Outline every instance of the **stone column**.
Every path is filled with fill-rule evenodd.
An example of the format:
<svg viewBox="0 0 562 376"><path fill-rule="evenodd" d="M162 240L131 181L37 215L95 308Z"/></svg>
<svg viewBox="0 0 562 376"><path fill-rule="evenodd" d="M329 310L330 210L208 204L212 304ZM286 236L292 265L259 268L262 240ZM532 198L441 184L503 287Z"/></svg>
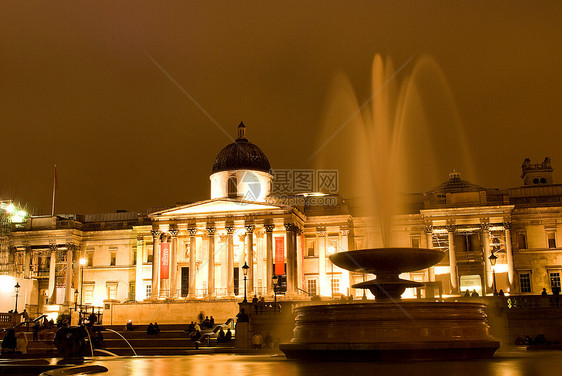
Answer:
<svg viewBox="0 0 562 376"><path fill-rule="evenodd" d="M171 236L170 262L170 289L169 296L173 299L178 299L177 275L177 247L178 249L177 243L178 241L177 236L179 232L177 228L172 228L169 232Z"/></svg>
<svg viewBox="0 0 562 376"><path fill-rule="evenodd" d="M303 281L304 272L303 267L304 267L303 262L303 246L302 241L303 233L298 226L295 233L295 250L296 248L295 267L296 272L295 279L295 285L300 295L301 290L304 290Z"/></svg>
<svg viewBox="0 0 562 376"><path fill-rule="evenodd" d="M431 225L427 225L424 230L425 230L427 246L425 246L429 249L433 249L433 226ZM428 279L431 283L435 281L435 267L431 265L428 269Z"/></svg>
<svg viewBox="0 0 562 376"><path fill-rule="evenodd" d="M296 271L294 262L295 258L295 231L296 229L293 223L286 223L285 226L286 230L287 244L287 256L286 260L287 266L287 294L295 294L295 277Z"/></svg>
<svg viewBox="0 0 562 376"><path fill-rule="evenodd" d="M457 282L458 278L457 274L456 253L454 243L454 238L455 226L450 224L451 225L447 225L448 236L449 248L449 255L450 275L450 279L453 292L456 292L458 283Z"/></svg>
<svg viewBox="0 0 562 376"><path fill-rule="evenodd" d="M273 283L272 278L274 273L273 268L273 231L276 225L270 224L265 224L264 226L266 233L266 277L267 295L273 294Z"/></svg>
<svg viewBox="0 0 562 376"><path fill-rule="evenodd" d="M511 222L504 222L505 237L506 251L508 270L508 278L510 289L513 289L514 285L514 274L515 274L514 270L513 255L511 237Z"/></svg>
<svg viewBox="0 0 562 376"><path fill-rule="evenodd" d="M216 227L207 227L208 237L208 271L207 296L211 297L215 297L215 238L214 236L216 231Z"/></svg>
<svg viewBox="0 0 562 376"><path fill-rule="evenodd" d="M484 250L485 276L485 287L489 290L493 289L493 282L492 269L491 264L489 258L491 256L490 247L490 240L489 223L480 223L481 230ZM483 295L486 294L484 290Z"/></svg>
<svg viewBox="0 0 562 376"><path fill-rule="evenodd" d="M341 228L339 234L339 249L336 250L336 252L348 252L348 243L349 229L345 228ZM349 296L351 293L351 280L350 271L343 269L341 269L342 275L342 283L343 291Z"/></svg>
<svg viewBox="0 0 562 376"><path fill-rule="evenodd" d="M25 247L24 256L24 273L23 278L26 279L30 279L31 277L31 248L28 246Z"/></svg>
<svg viewBox="0 0 562 376"><path fill-rule="evenodd" d="M73 259L74 243L68 243L67 246L66 272L65 295L65 305L70 305L72 301L72 292L73 266Z"/></svg>
<svg viewBox="0 0 562 376"><path fill-rule="evenodd" d="M235 230L234 226L226 226L227 236L227 292L227 296L234 296L234 252L233 235Z"/></svg>
<svg viewBox="0 0 562 376"><path fill-rule="evenodd" d="M318 292L320 296L327 296L331 295L331 291L328 287L328 280L326 272L326 267L327 235L325 227L318 227L316 230L316 238L318 246L318 264L319 278L318 282L319 292Z"/></svg>
<svg viewBox="0 0 562 376"><path fill-rule="evenodd" d="M157 299L159 294L159 260L160 250L159 248L161 231L157 230L152 230L151 233L153 237L153 249L152 270L151 295L150 299Z"/></svg>
<svg viewBox="0 0 562 376"><path fill-rule="evenodd" d="M135 272L136 270L135 287L135 300L140 301L144 300L146 296L145 292L143 288L143 255L144 241L143 236L137 236L136 259L136 265Z"/></svg>
<svg viewBox="0 0 562 376"><path fill-rule="evenodd" d="M196 248L196 240L197 228L187 228L190 235L189 256L189 275L188 298L196 298L196 256L197 255Z"/></svg>
<svg viewBox="0 0 562 376"><path fill-rule="evenodd" d="M48 296L49 304L56 304L56 266L57 248L56 244L52 243L49 247L50 247L50 260L49 273L48 292Z"/></svg>
<svg viewBox="0 0 562 376"><path fill-rule="evenodd" d="M244 286L244 271L242 267L243 267L246 261L246 249L245 244L246 234L245 233L239 235L239 241L241 244L240 248L239 246L240 253L238 258L239 260L239 285L238 283L239 289L239 295L243 295L244 291L243 292Z"/></svg>
<svg viewBox="0 0 562 376"><path fill-rule="evenodd" d="M247 264L249 268L247 278L247 293L249 297L254 296L254 276L255 272L254 261L254 249L253 234L255 227L254 225L246 225L247 243Z"/></svg>

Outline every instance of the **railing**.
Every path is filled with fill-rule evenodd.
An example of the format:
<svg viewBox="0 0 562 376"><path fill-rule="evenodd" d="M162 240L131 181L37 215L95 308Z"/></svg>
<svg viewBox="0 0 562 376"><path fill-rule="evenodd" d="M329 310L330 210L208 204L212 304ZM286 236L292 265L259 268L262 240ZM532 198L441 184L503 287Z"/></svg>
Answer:
<svg viewBox="0 0 562 376"><path fill-rule="evenodd" d="M269 302L265 303L261 302L262 303L258 302L259 303L254 303L253 306L254 313L259 315L262 314L273 314L277 313L281 311L281 305L278 303L273 303Z"/></svg>

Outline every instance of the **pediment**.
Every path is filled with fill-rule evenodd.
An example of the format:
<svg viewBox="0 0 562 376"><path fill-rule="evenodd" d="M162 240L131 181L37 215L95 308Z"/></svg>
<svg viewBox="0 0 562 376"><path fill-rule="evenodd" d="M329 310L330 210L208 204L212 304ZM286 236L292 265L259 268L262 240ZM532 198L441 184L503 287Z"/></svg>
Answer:
<svg viewBox="0 0 562 376"><path fill-rule="evenodd" d="M266 203L237 200L221 199L216 199L214 200L209 200L172 208L150 214L150 216L165 217L169 216L172 217L182 216L220 214L251 212L283 210L282 206L268 204Z"/></svg>

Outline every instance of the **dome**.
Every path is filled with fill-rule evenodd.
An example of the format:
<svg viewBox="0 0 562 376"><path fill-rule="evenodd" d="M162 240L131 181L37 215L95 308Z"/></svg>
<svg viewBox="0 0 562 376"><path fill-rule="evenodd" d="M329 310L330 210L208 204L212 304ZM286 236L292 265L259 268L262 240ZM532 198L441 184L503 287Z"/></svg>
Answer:
<svg viewBox="0 0 562 376"><path fill-rule="evenodd" d="M460 173L456 172L449 173L449 180L443 183L437 187L431 190L430 193L439 193L443 194L448 193L471 192L476 192L480 191L485 190L485 188L461 179Z"/></svg>
<svg viewBox="0 0 562 376"><path fill-rule="evenodd" d="M233 170L251 170L269 172L270 170L270 165L268 159L259 147L249 142L245 136L245 127L242 121L238 127L238 137L235 142L228 145L221 150L217 156L213 164L212 173Z"/></svg>

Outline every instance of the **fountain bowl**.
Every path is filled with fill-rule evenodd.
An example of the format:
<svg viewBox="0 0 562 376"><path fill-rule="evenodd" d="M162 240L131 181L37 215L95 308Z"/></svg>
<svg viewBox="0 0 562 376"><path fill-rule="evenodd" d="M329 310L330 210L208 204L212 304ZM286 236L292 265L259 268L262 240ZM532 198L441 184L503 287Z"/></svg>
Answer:
<svg viewBox="0 0 562 376"><path fill-rule="evenodd" d="M329 257L332 262L339 267L350 271L375 274L384 273L396 273L396 274L424 269L437 263L443 258L445 253L439 249L417 248L377 248L335 253Z"/></svg>

